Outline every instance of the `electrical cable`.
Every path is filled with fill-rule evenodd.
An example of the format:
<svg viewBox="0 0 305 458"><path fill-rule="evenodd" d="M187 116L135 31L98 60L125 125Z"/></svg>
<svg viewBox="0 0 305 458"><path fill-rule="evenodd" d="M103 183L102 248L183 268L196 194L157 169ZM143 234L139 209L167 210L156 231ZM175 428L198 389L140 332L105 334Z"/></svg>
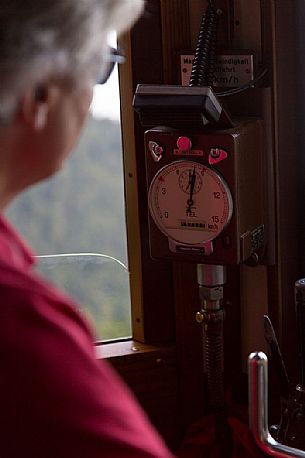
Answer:
<svg viewBox="0 0 305 458"><path fill-rule="evenodd" d="M258 82L267 74L268 70L267 68L263 70L257 78L251 80L247 83L238 87L230 89L220 92L216 92L217 97L223 97L233 95L244 91L252 86Z"/></svg>
<svg viewBox="0 0 305 458"><path fill-rule="evenodd" d="M215 69L215 55L218 19L218 12L215 7L213 0L209 0L207 10L203 15L198 39L193 63L189 86L213 86L214 73ZM238 87L226 90L216 93L217 97L224 97L237 94L242 92L253 86L263 78L267 73L268 69L267 68L262 71L258 77Z"/></svg>

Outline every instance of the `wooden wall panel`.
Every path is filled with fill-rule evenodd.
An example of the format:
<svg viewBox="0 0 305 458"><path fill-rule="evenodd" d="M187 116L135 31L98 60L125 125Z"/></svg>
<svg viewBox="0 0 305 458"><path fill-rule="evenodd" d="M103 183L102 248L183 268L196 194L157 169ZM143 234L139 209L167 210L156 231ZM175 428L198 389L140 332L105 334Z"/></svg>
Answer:
<svg viewBox="0 0 305 458"><path fill-rule="evenodd" d="M295 348L295 334L293 288L294 281L302 275L301 267L302 232L305 226L303 181L301 165L305 163L300 153L304 129L299 115L305 112L300 98L301 76L298 72L298 60L301 54L298 42L298 14L296 8L291 8L291 0L234 0L234 30L222 30L222 37L232 36L236 48L255 49L258 66L268 67L269 72L262 89L252 89L226 100L230 112L240 116L259 116L265 120L265 141L268 157L267 164L272 172L267 179L270 193L275 189L275 198L271 197L271 211L276 213L269 236L275 236L275 243L272 252L274 266L260 267L257 271L242 267L230 267L228 271L228 281L225 291L225 305L227 313L225 324L225 365L226 383L238 385L247 352L263 341L262 336L255 340L256 329L251 322L254 312L256 321L264 313L268 301L269 313L274 321L290 370L295 371L295 360L291 356ZM194 317L199 305L195 266L191 264L150 260L149 249L144 155L143 146L143 130L135 117L137 170L139 195L139 210L143 274L143 315L145 339L149 342L167 340L176 344L177 372L167 373L174 395L168 405L174 410L174 400L177 393L177 420L183 430L195 419L205 412L205 389L202 370L201 330ZM198 11L205 1L148 0L148 14L134 30L131 37L133 76L133 83L177 83L176 52L194 45L194 30L199 28ZM117 367L141 397L142 385L146 394L143 402L148 409L154 409L154 401L150 405L149 391L155 389L136 374L137 366L141 367L140 358L130 369L117 359ZM158 386L161 374L150 359L152 381ZM160 414L163 410L160 404L159 414L157 406L155 413L158 422L162 421ZM224 5L232 5L231 1L218 0ZM159 394L152 392L151 401ZM159 385L166 392L166 385ZM261 308L254 309L257 302Z"/></svg>
<svg viewBox="0 0 305 458"><path fill-rule="evenodd" d="M176 335L178 378L178 399L181 418L181 425L184 430L194 421L206 413L206 401L207 391L203 374L202 337L202 326L196 322L195 315L201 309L196 274L196 264L176 262L173 265L173 278L174 282ZM240 357L240 299L239 267L230 267L228 271L228 284L226 285L224 302L227 309L227 313L224 327L225 351L225 377L227 386L231 384L233 379L237 380L241 374ZM193 29L196 28L198 35L202 14L207 4L205 1L190 1L189 6L189 12L185 13L185 4L183 10L183 17L189 16L191 21L196 20L196 24L190 21L190 28L184 23L185 31L182 35L185 42L172 33L172 28L165 26L169 20L174 25L176 20L171 17L170 2L168 2L168 8L162 10L162 15L169 15L167 19L163 17L162 25L163 37L169 33L166 43L166 55L168 55L168 48L172 49L170 55L173 56L178 49L186 49L190 42L194 48L193 37ZM228 4L227 0L219 0L216 5L224 10L220 17L221 31L219 42L223 46L227 41L230 33L228 20L229 12L226 8ZM175 74L171 72L171 58L165 58L163 62L165 75L167 75L167 83L176 84Z"/></svg>
<svg viewBox="0 0 305 458"><path fill-rule="evenodd" d="M179 70L177 64L179 51L190 48L190 37L189 33L190 29L188 1L182 0L160 0L162 35L163 60L164 78L164 84L179 84L180 79Z"/></svg>
<svg viewBox="0 0 305 458"><path fill-rule="evenodd" d="M172 270L171 263L167 261L156 261L151 259L149 245L148 221L147 190L145 170L144 131L139 122L138 117L135 113L134 116L137 178L139 218L140 222L141 250L143 301L142 316L134 317L141 324L143 340L147 343L173 342L174 336L173 292L172 279ZM146 13L133 29L131 35L131 49L133 88L134 92L137 84L163 84L163 54L161 36L161 26L160 5L158 0L149 0L146 4Z"/></svg>
<svg viewBox="0 0 305 458"><path fill-rule="evenodd" d="M300 191L303 186L302 159L300 153L300 142L304 129L301 114L304 110L304 103L300 97L300 84L304 80L303 76L298 70L299 57L298 52L299 47L298 22L298 8L292 7L290 0L278 0L273 2L273 25L274 91L275 117L275 130L277 142L277 222L278 264L277 277L278 283L280 311L280 339L290 372L295 372L297 360L295 339L296 333L294 310L294 282L302 275L301 264L301 254L303 237L301 220L303 220L304 196ZM275 310L277 305L273 299Z"/></svg>
<svg viewBox="0 0 305 458"><path fill-rule="evenodd" d="M142 346L135 343L136 350L132 353L110 357L109 360L113 366L124 379L129 386L144 409L152 422L164 438L168 445L173 449L177 448L180 437L180 427L178 423L177 392L176 353L174 347L165 347L161 348Z"/></svg>

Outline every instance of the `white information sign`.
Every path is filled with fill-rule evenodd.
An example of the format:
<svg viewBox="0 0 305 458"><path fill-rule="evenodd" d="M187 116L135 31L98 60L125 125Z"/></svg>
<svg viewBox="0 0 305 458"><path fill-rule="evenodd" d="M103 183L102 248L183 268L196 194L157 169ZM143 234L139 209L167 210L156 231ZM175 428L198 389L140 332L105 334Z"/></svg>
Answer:
<svg viewBox="0 0 305 458"><path fill-rule="evenodd" d="M247 83L254 78L253 61L253 54L220 54L215 56L215 70L213 84L214 87L238 87ZM181 84L184 86L188 86L189 84L194 56L189 54L184 54L180 56L181 68Z"/></svg>

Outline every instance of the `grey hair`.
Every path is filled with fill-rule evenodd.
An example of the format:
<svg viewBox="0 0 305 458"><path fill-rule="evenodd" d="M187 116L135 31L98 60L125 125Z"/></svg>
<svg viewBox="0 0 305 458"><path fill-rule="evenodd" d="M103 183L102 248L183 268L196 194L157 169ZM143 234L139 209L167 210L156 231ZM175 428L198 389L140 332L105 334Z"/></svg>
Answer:
<svg viewBox="0 0 305 458"><path fill-rule="evenodd" d="M9 122L16 111L20 97L27 88L37 86L50 77L67 77L72 81L77 81L83 72L106 63L108 50L107 37L110 31L114 30L120 33L131 26L140 14L143 8L143 0L0 0L0 126Z"/></svg>

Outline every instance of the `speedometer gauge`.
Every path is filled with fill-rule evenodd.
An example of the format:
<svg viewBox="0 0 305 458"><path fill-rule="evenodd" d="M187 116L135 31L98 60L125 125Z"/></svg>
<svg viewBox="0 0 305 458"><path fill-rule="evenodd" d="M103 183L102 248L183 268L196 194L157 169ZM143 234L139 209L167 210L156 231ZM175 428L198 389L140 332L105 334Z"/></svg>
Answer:
<svg viewBox="0 0 305 458"><path fill-rule="evenodd" d="M222 232L231 219L233 210L233 201L229 187L219 173L213 169L197 162L185 160L173 162L165 166L154 176L149 189L149 207L151 215L158 228L172 241L182 244L191 245L197 245L204 244L213 240Z"/></svg>

